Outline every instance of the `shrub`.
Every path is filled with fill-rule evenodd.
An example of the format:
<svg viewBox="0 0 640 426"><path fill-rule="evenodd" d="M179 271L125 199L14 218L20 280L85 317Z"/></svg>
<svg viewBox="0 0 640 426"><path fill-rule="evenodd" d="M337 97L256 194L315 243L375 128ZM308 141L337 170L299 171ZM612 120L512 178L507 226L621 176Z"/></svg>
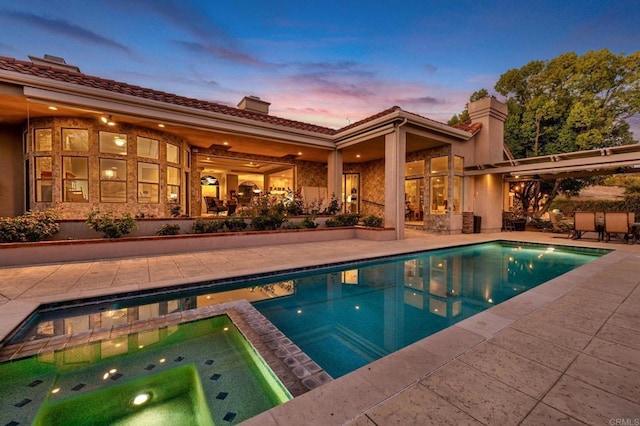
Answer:
<svg viewBox="0 0 640 426"><path fill-rule="evenodd" d="M326 224L327 227L336 227L353 226L357 225L360 219L360 215L355 213L347 213L343 214L338 214L331 218L327 219Z"/></svg>
<svg viewBox="0 0 640 426"><path fill-rule="evenodd" d="M99 210L95 210L88 214L85 224L90 228L98 232L101 232L105 238L118 238L124 235L126 235L137 229L137 222L129 213L125 213L119 218L114 217L113 213L110 211L102 214Z"/></svg>
<svg viewBox="0 0 640 426"><path fill-rule="evenodd" d="M167 235L178 235L180 232L180 225L176 224L165 224L156 230L156 235L164 236Z"/></svg>
<svg viewBox="0 0 640 426"><path fill-rule="evenodd" d="M303 223L301 222L288 222L282 227L285 229L303 229L304 227Z"/></svg>
<svg viewBox="0 0 640 426"><path fill-rule="evenodd" d="M248 226L244 219L240 217L230 217L224 220L224 226L231 232L237 232L243 230Z"/></svg>
<svg viewBox="0 0 640 426"><path fill-rule="evenodd" d="M296 191L293 195L293 199L285 201L285 206L286 212L288 215L297 216L304 214L304 203L302 195L300 191Z"/></svg>
<svg viewBox="0 0 640 426"><path fill-rule="evenodd" d="M21 216L10 218L0 218L0 242L8 243L11 242L36 242L50 237L59 232L60 226L57 221L58 217L56 212L52 210L44 211L31 211Z"/></svg>
<svg viewBox="0 0 640 426"><path fill-rule="evenodd" d="M301 223L302 227L310 229L314 229L318 227L318 223L315 222L315 218L312 216L308 216L303 219Z"/></svg>
<svg viewBox="0 0 640 426"><path fill-rule="evenodd" d="M210 233L214 233L218 232L223 229L224 223L216 220L211 220L199 218L194 221L192 227L193 233L199 234Z"/></svg>
<svg viewBox="0 0 640 426"><path fill-rule="evenodd" d="M279 213L275 212L267 215L261 215L252 217L251 225L256 231L271 230L276 230L281 226L284 221L284 217Z"/></svg>
<svg viewBox="0 0 640 426"><path fill-rule="evenodd" d="M340 211L340 207L341 207L339 202L335 195L336 194L332 194L330 202L327 208L326 209L326 213L330 215L334 215L338 213Z"/></svg>
<svg viewBox="0 0 640 426"><path fill-rule="evenodd" d="M379 228L383 227L383 218L373 215L372 215L365 217L363 220L363 225L367 227L375 227Z"/></svg>
<svg viewBox="0 0 640 426"><path fill-rule="evenodd" d="M172 204L170 207L170 215L173 217L177 217L181 216L182 212L182 208L180 204Z"/></svg>

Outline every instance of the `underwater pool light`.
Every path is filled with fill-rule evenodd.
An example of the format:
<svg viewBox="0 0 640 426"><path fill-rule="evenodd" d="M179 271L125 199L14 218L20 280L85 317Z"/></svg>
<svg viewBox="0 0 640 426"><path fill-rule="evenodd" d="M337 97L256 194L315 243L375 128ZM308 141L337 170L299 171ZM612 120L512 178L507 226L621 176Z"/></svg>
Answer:
<svg viewBox="0 0 640 426"><path fill-rule="evenodd" d="M135 406L139 406L144 404L148 402L151 398L151 394L147 392L136 395L133 399L132 398L131 404Z"/></svg>

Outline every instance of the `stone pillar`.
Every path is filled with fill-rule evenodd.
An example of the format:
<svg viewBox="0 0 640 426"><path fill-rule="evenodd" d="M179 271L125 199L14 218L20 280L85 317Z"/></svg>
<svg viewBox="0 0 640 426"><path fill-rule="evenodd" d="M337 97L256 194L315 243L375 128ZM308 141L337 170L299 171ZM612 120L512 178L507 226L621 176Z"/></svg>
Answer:
<svg viewBox="0 0 640 426"><path fill-rule="evenodd" d="M404 129L398 126L394 132L385 135L385 189L384 197L385 203L384 212L384 223L385 227L392 227L396 229L396 239L400 240L404 238L404 186L406 154L406 133Z"/></svg>

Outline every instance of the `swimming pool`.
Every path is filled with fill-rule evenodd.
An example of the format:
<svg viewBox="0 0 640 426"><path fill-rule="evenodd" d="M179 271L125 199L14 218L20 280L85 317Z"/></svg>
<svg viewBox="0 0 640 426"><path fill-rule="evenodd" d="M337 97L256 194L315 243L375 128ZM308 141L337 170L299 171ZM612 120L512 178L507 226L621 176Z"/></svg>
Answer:
<svg viewBox="0 0 640 426"><path fill-rule="evenodd" d="M372 361L412 343L605 254L608 250L600 250L505 242L494 242L384 258L341 265L330 265L305 271L202 283L166 289L160 292L120 295L111 298L79 301L75 306L63 304L45 306L18 332L12 336L11 342L36 342L45 331L48 336L65 334L66 323L84 324L91 322L80 319L92 315L115 324L145 312L177 313L240 299L247 299L280 330L333 377L338 377ZM126 312L117 318L114 312ZM52 326L56 321L64 326Z"/></svg>

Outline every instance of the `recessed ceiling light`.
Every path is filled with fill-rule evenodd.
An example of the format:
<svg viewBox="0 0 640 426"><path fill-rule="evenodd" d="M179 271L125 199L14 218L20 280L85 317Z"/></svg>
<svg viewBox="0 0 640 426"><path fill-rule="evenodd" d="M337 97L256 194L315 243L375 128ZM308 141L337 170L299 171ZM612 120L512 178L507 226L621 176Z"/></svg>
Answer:
<svg viewBox="0 0 640 426"><path fill-rule="evenodd" d="M48 108L51 110L58 110L58 108L54 106L49 106Z"/></svg>
<svg viewBox="0 0 640 426"><path fill-rule="evenodd" d="M357 153L356 158L360 158L361 156L362 155L358 154Z"/></svg>
<svg viewBox="0 0 640 426"><path fill-rule="evenodd" d="M299 156L302 155L302 152L298 152L297 156L298 154Z"/></svg>
<svg viewBox="0 0 640 426"><path fill-rule="evenodd" d="M228 145L230 144L226 141L222 143L224 144L223 145L227 146Z"/></svg>
<svg viewBox="0 0 640 426"><path fill-rule="evenodd" d="M165 126L165 125L161 123L157 125L159 126L157 127L164 128Z"/></svg>

